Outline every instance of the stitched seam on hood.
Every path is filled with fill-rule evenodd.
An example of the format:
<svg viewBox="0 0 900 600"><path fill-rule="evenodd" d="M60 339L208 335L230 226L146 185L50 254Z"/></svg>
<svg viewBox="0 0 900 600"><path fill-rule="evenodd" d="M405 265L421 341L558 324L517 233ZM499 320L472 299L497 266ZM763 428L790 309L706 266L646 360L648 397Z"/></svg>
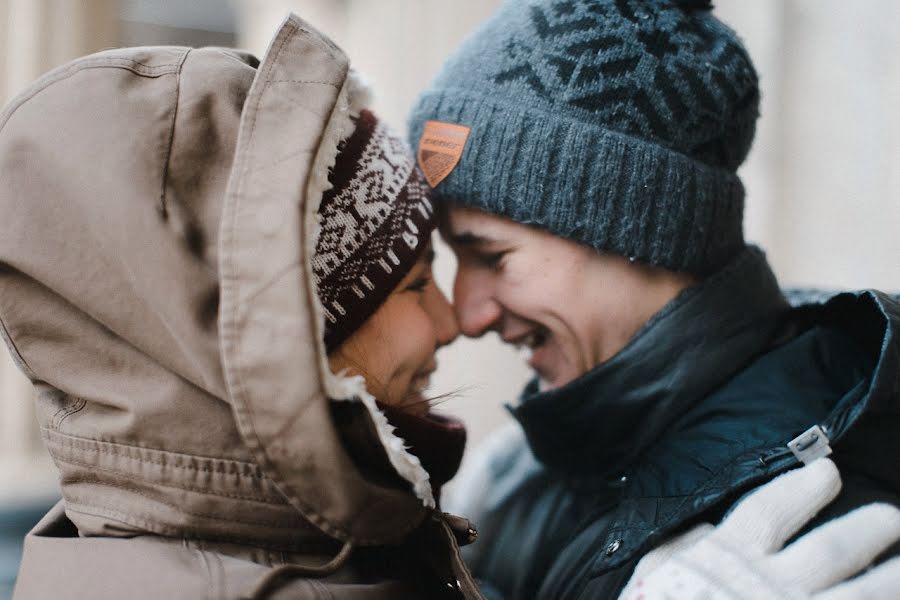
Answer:
<svg viewBox="0 0 900 600"><path fill-rule="evenodd" d="M98 471L124 477L137 483L146 483L153 486L186 491L206 496L212 496L251 502L288 508L291 506L282 502L271 502L280 498L277 496L267 497L261 496L246 496L215 491L208 488L199 488L187 485L181 485L174 483L164 483L154 479L142 478L131 472L98 466L92 463L79 461L69 457L55 456L55 461L63 463L88 468L94 471ZM104 483L99 481L95 482L115 487L120 487L116 483ZM66 481L77 482L81 480L74 479Z"/></svg>
<svg viewBox="0 0 900 600"><path fill-rule="evenodd" d="M65 406L56 412L51 420L54 427L58 429L63 422L70 416L83 410L87 404L86 400L82 398L72 398L75 400L72 404Z"/></svg>
<svg viewBox="0 0 900 600"><path fill-rule="evenodd" d="M166 193L170 163L175 135L175 130L177 122L180 96L182 71L184 63L191 52L190 48L181 58L175 71L176 75L172 114L172 118L163 166L162 180L160 194L159 209L160 213L163 217L167 217Z"/></svg>
<svg viewBox="0 0 900 600"><path fill-rule="evenodd" d="M182 62L157 65L147 65L126 57L103 57L87 58L46 74L44 84L37 88L24 92L27 95L15 97L8 105L6 109L0 116L0 131L4 128L8 121L20 107L51 86L75 75L82 71L97 68L123 68L142 76L153 77L176 73ZM190 50L186 48L185 55Z"/></svg>
<svg viewBox="0 0 900 600"><path fill-rule="evenodd" d="M107 482L98 478L77 476L66 480L67 486L78 484L88 484L127 491L142 497L153 503L168 507L178 514L202 518L218 522L235 523L273 527L296 527L301 524L302 515L297 515L297 519L282 519L272 521L238 518L234 515L218 515L186 510L182 505L167 501L155 496L147 494L145 490L135 486L125 485L119 482ZM84 506L93 507L98 509L119 511L117 508L99 505L92 502L73 498L71 502ZM150 515L134 514L134 518L143 519L158 518ZM304 530L315 534L317 532L311 528ZM67 505L71 500L66 496ZM127 513L120 513L126 516L132 516Z"/></svg>
<svg viewBox="0 0 900 600"><path fill-rule="evenodd" d="M122 513L115 508L86 505L73 501L65 500L65 509L72 512L102 519L111 519L130 526L138 527L151 533L169 537L210 542L231 543L275 551L304 552L323 549L326 545L313 542L286 543L282 545L263 542L260 539L240 536L228 536L211 533L188 531L180 527L172 527L160 524L158 520L149 521L135 516Z"/></svg>
<svg viewBox="0 0 900 600"><path fill-rule="evenodd" d="M4 319L0 315L0 338L4 341L14 363L27 377L33 381L39 379L27 363L19 351L10 334L5 324Z"/></svg>
<svg viewBox="0 0 900 600"><path fill-rule="evenodd" d="M108 442L73 436L42 426L41 432L48 444L86 452L98 452L171 468L213 473L250 479L271 481L262 472L258 464L233 459L209 457L179 453L161 449ZM162 458L182 459L187 464L174 464L170 462L150 460L140 454L142 453L157 454ZM241 470L228 470L211 467L216 464L237 467ZM196 467L192 462L201 464Z"/></svg>

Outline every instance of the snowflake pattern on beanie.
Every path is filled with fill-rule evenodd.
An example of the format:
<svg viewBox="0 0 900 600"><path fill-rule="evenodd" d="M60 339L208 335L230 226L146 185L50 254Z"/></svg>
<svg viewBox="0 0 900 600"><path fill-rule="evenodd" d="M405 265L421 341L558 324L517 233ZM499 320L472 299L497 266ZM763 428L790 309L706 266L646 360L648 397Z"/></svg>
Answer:
<svg viewBox="0 0 900 600"><path fill-rule="evenodd" d="M428 188L413 161L411 153L405 142L369 111L364 110L356 120L356 129L342 144L329 180L333 187L324 193L319 210L319 233L312 262L319 298L324 308L326 349L330 353L368 319L415 264L428 242L436 223Z"/></svg>

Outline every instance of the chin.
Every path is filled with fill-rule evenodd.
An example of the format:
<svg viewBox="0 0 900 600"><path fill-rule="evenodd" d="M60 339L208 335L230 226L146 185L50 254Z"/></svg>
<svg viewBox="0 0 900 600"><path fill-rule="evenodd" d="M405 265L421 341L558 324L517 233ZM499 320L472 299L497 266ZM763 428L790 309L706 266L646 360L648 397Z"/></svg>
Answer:
<svg viewBox="0 0 900 600"><path fill-rule="evenodd" d="M549 375L538 372L538 383L540 392L547 391L559 388L566 385L580 377L583 373L575 373L556 375Z"/></svg>

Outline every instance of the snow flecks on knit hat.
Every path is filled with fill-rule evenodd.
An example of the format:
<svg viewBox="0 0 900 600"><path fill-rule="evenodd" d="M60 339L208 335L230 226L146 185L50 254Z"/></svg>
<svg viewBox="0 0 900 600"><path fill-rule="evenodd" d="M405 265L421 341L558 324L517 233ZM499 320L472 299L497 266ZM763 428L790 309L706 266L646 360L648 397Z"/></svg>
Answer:
<svg viewBox="0 0 900 600"><path fill-rule="evenodd" d="M320 230L312 263L319 297L325 313L325 343L328 354L336 349L372 315L415 264L428 242L436 223L429 192L405 142L369 111L363 109L357 119L354 132L342 143L329 179L333 187L324 193L319 210Z"/></svg>

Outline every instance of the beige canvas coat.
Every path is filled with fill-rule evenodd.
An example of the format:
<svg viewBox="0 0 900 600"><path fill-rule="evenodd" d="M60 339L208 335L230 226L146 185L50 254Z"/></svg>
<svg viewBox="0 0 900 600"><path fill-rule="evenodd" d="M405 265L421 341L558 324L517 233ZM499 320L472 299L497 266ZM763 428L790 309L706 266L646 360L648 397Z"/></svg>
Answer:
<svg viewBox="0 0 900 600"><path fill-rule="evenodd" d="M340 48L293 16L282 25L261 64L251 55L224 49L142 48L113 50L80 59L43 77L5 108L0 121L0 329L18 365L33 383L43 439L59 469L63 500L27 537L15 598L243 598L383 598L436 597L434 589L461 590L464 597L480 597L457 555L455 521L435 510L427 474L379 412L360 379L340 379L328 371L322 343L322 320L308 261L316 234L316 210L340 141L352 131L351 115L367 101ZM338 428L331 412L336 403L352 403L362 427ZM389 467L393 478L362 471L353 453L373 453Z"/></svg>

